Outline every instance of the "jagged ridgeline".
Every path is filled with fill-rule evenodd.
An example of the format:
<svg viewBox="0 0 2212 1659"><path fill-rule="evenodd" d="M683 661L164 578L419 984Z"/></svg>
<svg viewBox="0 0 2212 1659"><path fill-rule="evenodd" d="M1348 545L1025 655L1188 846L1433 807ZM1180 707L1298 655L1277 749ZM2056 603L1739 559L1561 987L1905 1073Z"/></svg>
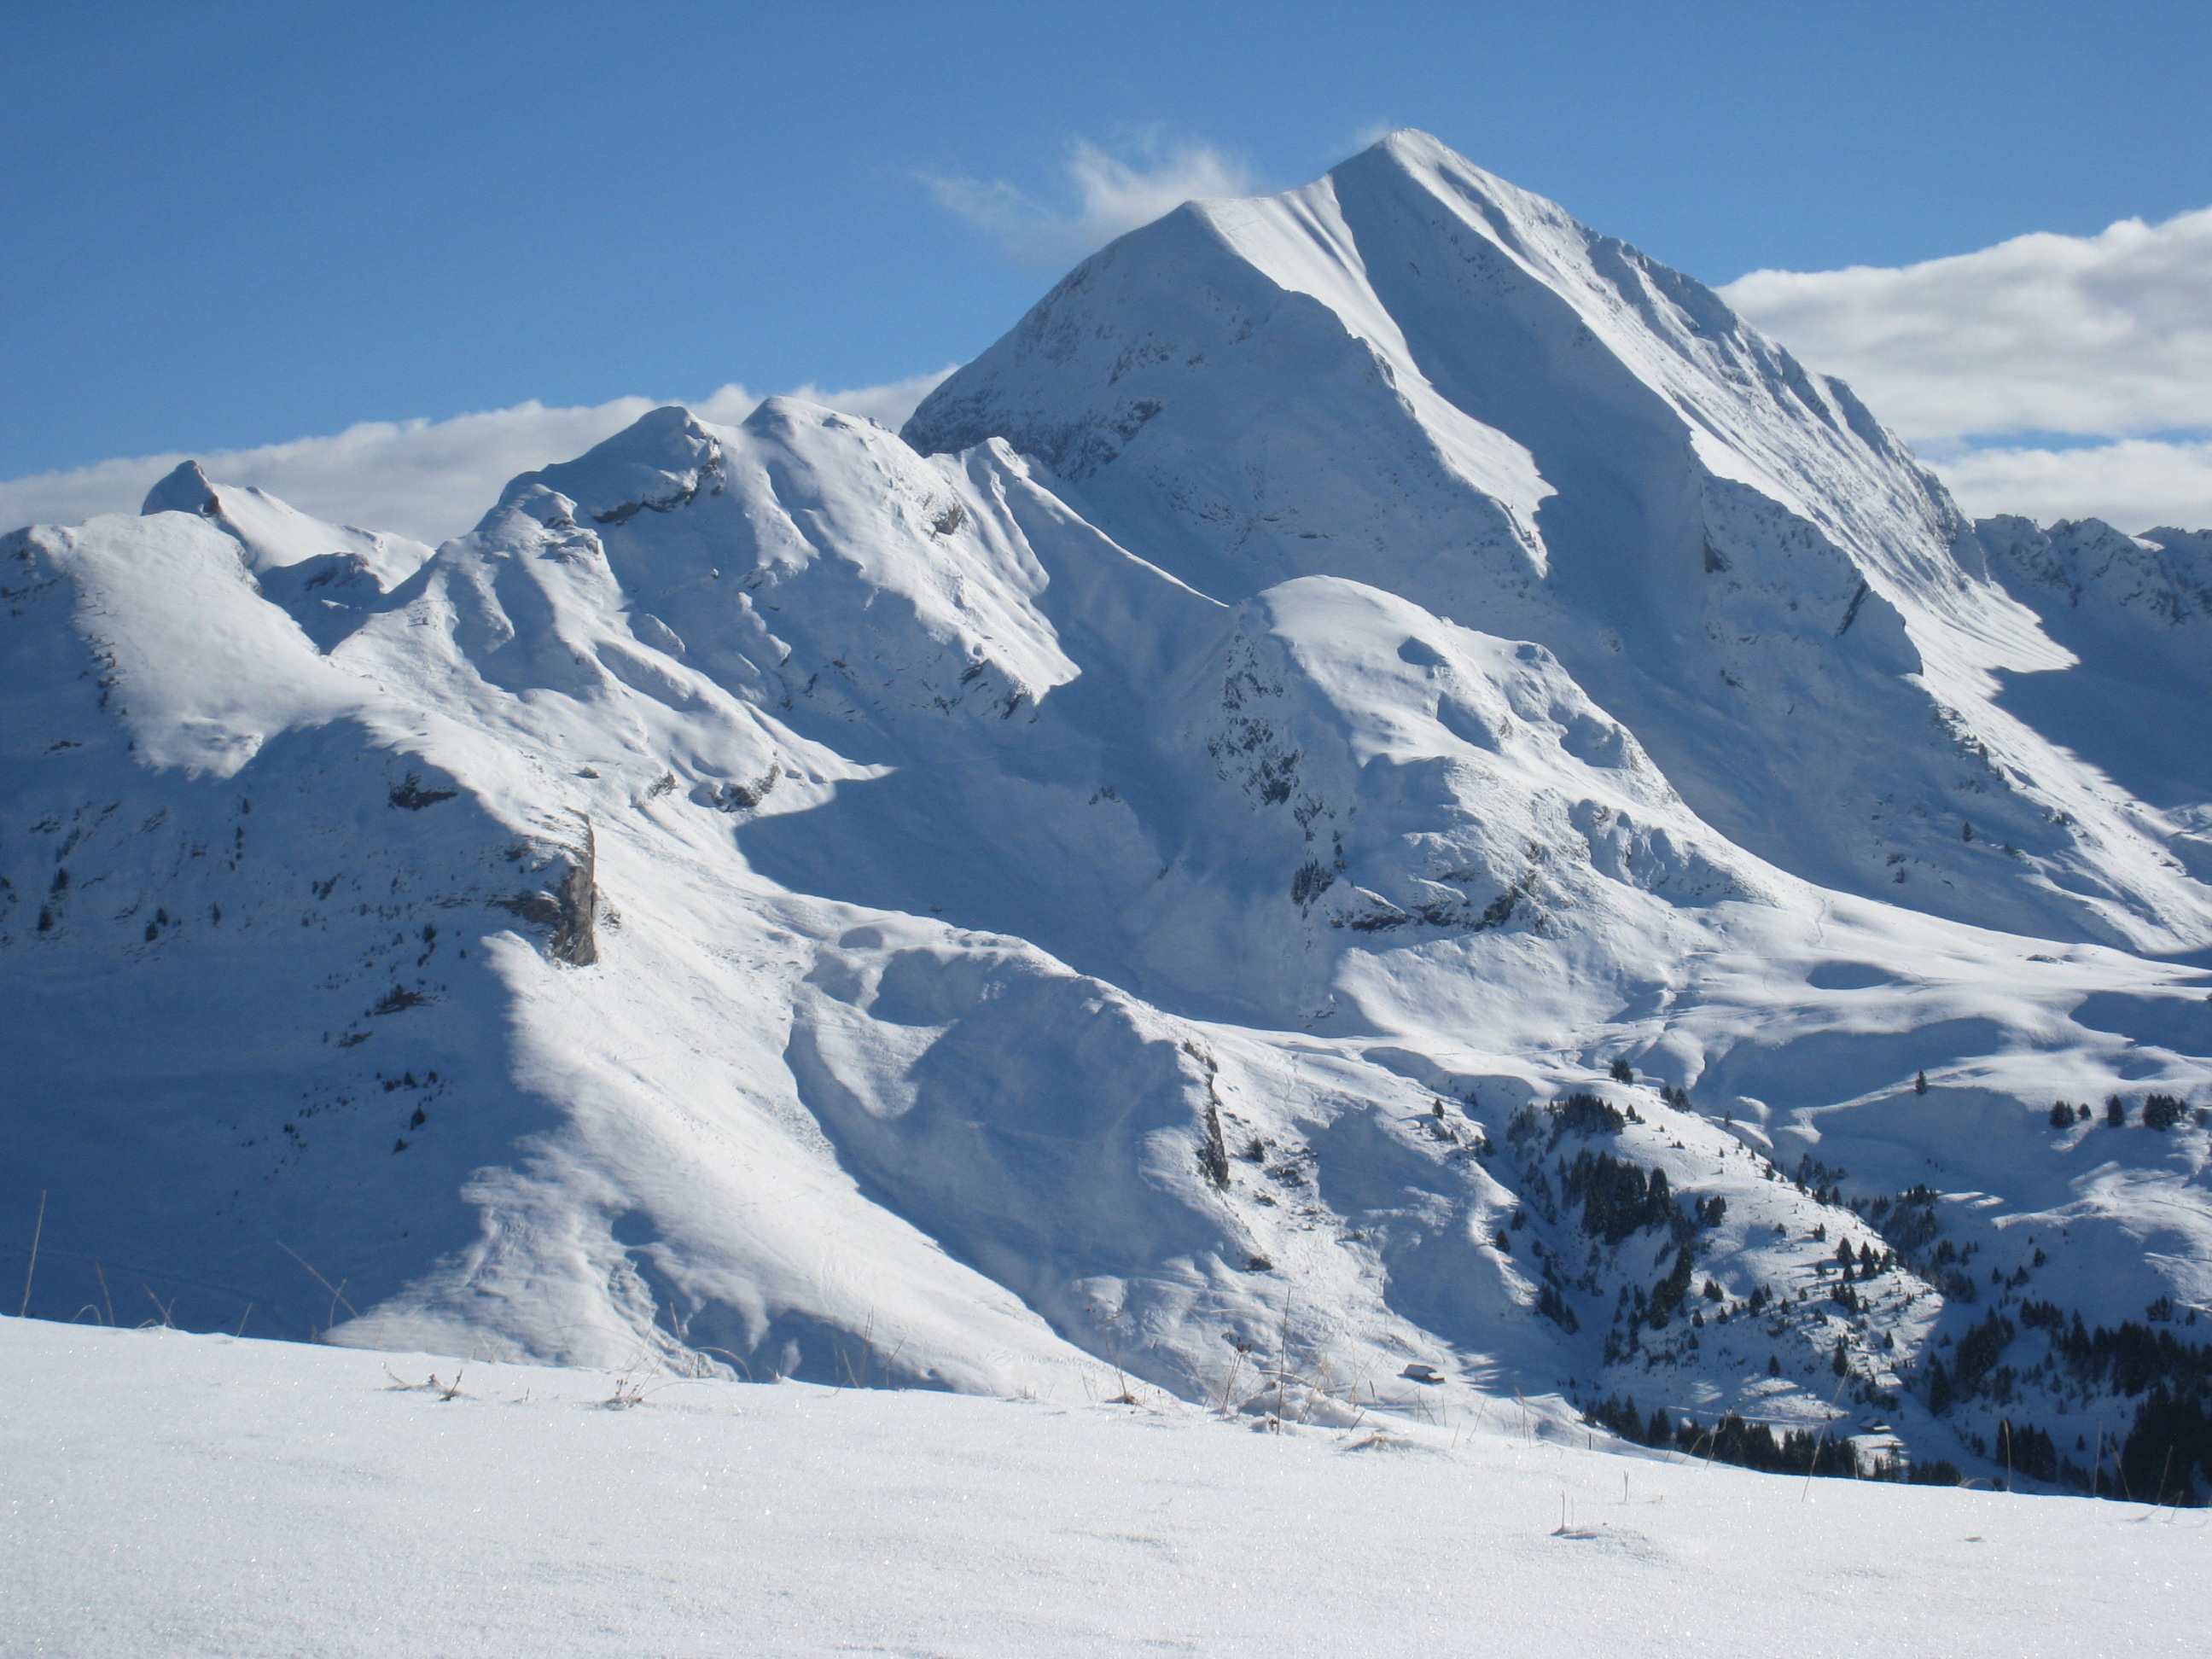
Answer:
<svg viewBox="0 0 2212 1659"><path fill-rule="evenodd" d="M578 459L515 479L471 533L439 548L327 524L185 466L125 515L0 541L0 1030L9 1051L0 1255L34 1314L559 1361L1109 1400L1162 1389L1215 1407L1328 1423L1394 1409L1469 1421L1517 1391L1530 1419L1790 1472L2034 1482L2172 1503L2205 1494L2212 1005L2188 955L2212 945L2212 752L2199 744L2212 589L2202 536L1966 520L1844 386L1808 373L1700 287L1409 133L1281 198L1192 204L1101 251L922 405L902 434L791 398L727 427L662 409ZM2112 720L2141 691L2170 717Z"/></svg>

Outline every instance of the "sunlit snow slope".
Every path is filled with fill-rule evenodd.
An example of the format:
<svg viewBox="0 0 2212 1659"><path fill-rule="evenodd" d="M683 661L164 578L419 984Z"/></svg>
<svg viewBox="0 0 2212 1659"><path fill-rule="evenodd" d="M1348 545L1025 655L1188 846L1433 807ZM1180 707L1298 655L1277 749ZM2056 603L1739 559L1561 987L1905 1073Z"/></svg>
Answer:
<svg viewBox="0 0 2212 1659"><path fill-rule="evenodd" d="M919 448L957 450L995 434L1056 469L1070 501L1124 544L1224 599L1304 573L1351 576L1493 631L1546 643L1601 705L1628 723L1698 811L1744 847L1814 880L1961 919L2165 951L2212 944L2212 897L2162 856L2159 831L1991 701L1995 672L2059 669L2068 659L1987 574L1980 544L1945 492L1837 381L1814 377L1699 285L1472 166L1423 134L1396 134L1305 189L1267 200L1194 203L1124 238L1073 271L1013 332L932 393L906 429Z"/></svg>
<svg viewBox="0 0 2212 1659"><path fill-rule="evenodd" d="M2150 674L2179 708L2202 709L2203 547L2179 535L2096 557L2081 528L1970 523L1838 384L1814 380L1696 285L1407 133L1285 198L1192 204L1103 251L923 406L905 434L788 398L729 428L666 408L573 462L515 480L472 534L437 549L331 526L180 468L144 512L7 538L0 653L0 1025L9 1054L0 1264L28 1265L33 1312L525 1358L1105 1398L1125 1371L1198 1401L1346 1421L1364 1405L1510 1394L1648 1437L1741 1418L1893 1457L2107 1489L2170 1450L2198 1483L2212 1274L2206 980L2167 957L2212 944L2207 772L2185 744L2092 743L2097 698Z"/></svg>
<svg viewBox="0 0 2212 1659"><path fill-rule="evenodd" d="M1139 1651L1422 1659L1471 1647L1503 1659L1787 1652L1808 1659L1888 1652L2027 1659L2195 1651L2211 1571L2203 1515L2139 1504L1765 1478L1680 1455L1632 1461L1585 1449L1581 1431L1536 1434L1511 1401L1449 1425L1371 1415L1354 1429L1252 1434L1146 1390L1139 1408L544 1370L176 1334L78 1329L0 1316L0 1370L12 1384L0 1441L0 1654L101 1659L214 1653L245 1659L467 1654L474 1659L598 1659L611 1648L655 1655L1119 1656Z"/></svg>

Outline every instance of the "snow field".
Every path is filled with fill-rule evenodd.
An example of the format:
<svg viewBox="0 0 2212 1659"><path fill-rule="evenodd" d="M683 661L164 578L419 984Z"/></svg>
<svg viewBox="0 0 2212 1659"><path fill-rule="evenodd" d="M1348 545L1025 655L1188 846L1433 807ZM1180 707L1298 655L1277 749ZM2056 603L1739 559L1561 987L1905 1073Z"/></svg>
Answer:
<svg viewBox="0 0 2212 1659"><path fill-rule="evenodd" d="M1530 1438L1505 1407L1457 1419L1257 1432L1140 1388L1143 1407L1060 1406L948 1395L672 1380L649 1363L611 1374L0 1318L0 1656L169 1656L823 1654L1445 1654L2088 1656L2200 1651L2212 1548L2202 1513L2075 1499L1789 1478L1584 1449L1582 1433Z"/></svg>

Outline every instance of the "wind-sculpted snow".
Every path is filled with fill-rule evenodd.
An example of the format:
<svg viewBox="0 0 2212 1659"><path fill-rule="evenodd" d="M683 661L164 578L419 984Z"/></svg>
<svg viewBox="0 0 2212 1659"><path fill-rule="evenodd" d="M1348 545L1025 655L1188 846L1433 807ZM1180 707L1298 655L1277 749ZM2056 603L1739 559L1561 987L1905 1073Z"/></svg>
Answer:
<svg viewBox="0 0 2212 1659"><path fill-rule="evenodd" d="M2118 1445L2150 1387L2189 1385L2196 1310L2212 1304L2205 976L2082 939L2197 939L2203 894L2186 871L2212 821L2177 749L2158 751L2175 793L2133 799L2119 763L2011 713L2021 688L2116 684L2168 649L2184 688L2197 544L1962 524L1842 388L1810 379L1695 287L1419 140L1399 138L1291 198L1188 208L1100 255L917 416L916 439L787 398L732 428L663 409L574 461L516 479L473 532L429 554L179 470L140 516L7 538L0 893L11 1157L0 1164L0 1265L46 1198L33 1310L499 1356L1072 1397L1134 1376L1204 1402L1348 1423L1395 1376L1448 1405L1519 1391L1539 1413L1741 1415L1977 1468L2000 1420ZM2036 1446L2028 1475L2094 1486L2094 1451Z"/></svg>

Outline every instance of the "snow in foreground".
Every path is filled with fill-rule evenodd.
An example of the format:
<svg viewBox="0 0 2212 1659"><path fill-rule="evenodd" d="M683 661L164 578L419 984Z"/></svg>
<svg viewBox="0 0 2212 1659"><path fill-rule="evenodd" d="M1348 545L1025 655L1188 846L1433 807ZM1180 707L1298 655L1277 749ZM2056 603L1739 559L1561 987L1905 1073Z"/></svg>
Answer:
<svg viewBox="0 0 2212 1659"><path fill-rule="evenodd" d="M1351 1431L1255 1432L1147 1391L1152 1407L1048 1406L926 1392L860 1391L463 1364L456 1398L419 1385L457 1376L453 1360L1 1319L0 1654L742 1654L745 1653L1057 1654L1165 1650L1206 1653L2046 1654L2200 1651L2211 1542L2203 1515L2090 1500L1779 1478L1528 1439L1493 1408L1480 1424L1367 1422Z"/></svg>

